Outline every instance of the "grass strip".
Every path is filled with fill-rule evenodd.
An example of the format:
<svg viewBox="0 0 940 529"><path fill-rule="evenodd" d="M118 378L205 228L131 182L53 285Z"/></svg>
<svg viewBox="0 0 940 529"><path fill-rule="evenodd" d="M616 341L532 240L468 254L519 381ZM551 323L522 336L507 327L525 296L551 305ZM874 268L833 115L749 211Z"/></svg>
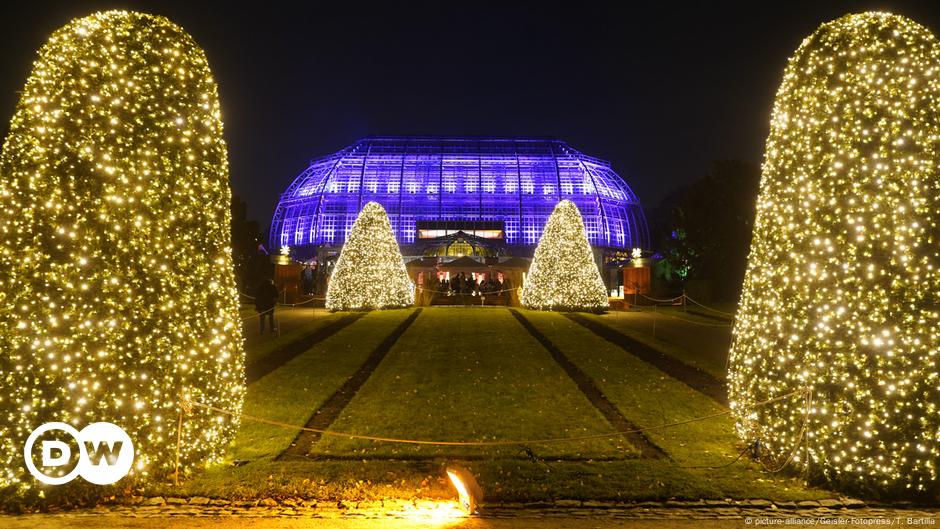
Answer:
<svg viewBox="0 0 940 529"><path fill-rule="evenodd" d="M555 361L569 376L588 399L617 431L630 431L639 428L627 419L623 415L597 386L592 379L573 363L566 356L549 338L542 333L517 310L510 309L511 313L520 323L550 354ZM650 441L641 431L624 435L632 444L639 449L643 457L654 458L659 458L665 455L661 449Z"/></svg>
<svg viewBox="0 0 940 529"><path fill-rule="evenodd" d="M398 339L408 328L418 316L422 309L418 308L378 345L356 372L351 375L316 411L305 426L312 429L327 430L341 413L372 374ZM311 448L323 436L320 432L302 430L295 441L291 445L279 458L286 456L307 456Z"/></svg>
<svg viewBox="0 0 940 529"><path fill-rule="evenodd" d="M724 380L726 376L727 349L730 345L730 328L711 327L707 328L700 328L694 325L679 327L684 324L670 313L660 308L654 311L644 311L639 313L613 311L606 314L583 314L585 318L594 320L610 327L631 338L685 363L703 370L719 380ZM702 350L707 347L724 349L723 354L709 354ZM637 319L640 315L649 319Z"/></svg>
<svg viewBox="0 0 940 529"><path fill-rule="evenodd" d="M364 433L389 432L386 422L405 432L430 436L458 425L460 435L479 437L472 430L485 427L506 438L528 431L564 428L573 433L589 433L566 417L573 412L568 400L580 392L561 391L557 400L556 374L547 355L519 352L534 345L505 309L472 309L427 307L363 389L369 389L383 369L391 379L380 385L394 391L361 391L351 405L374 412L380 422L371 425L365 413L346 414L346 420L361 420ZM464 465L477 476L488 502L533 502L561 499L634 501L678 499L765 498L780 502L832 498L833 492L808 487L796 476L763 473L746 460L721 470L680 468L687 465L722 464L737 454L738 443L732 422L718 420L648 433L674 460L640 458L604 461L614 451L577 461L578 449L568 446L569 458L561 462L514 457L494 457L491 453L467 454ZM337 460L272 460L297 435L295 431L244 422L234 448L236 458L255 460L239 467L219 465L186 480L180 488L166 483L148 483L143 495L190 496L237 499L300 498L344 502L455 497L444 473L445 460L358 459L380 454L350 450L336 453ZM558 314L525 312L527 318L589 376L630 421L645 426L705 415L720 405ZM312 412L363 363L369 352L411 313L403 310L372 313L250 386L245 412L302 425ZM426 348L433 350L433 360L427 357Z"/></svg>
<svg viewBox="0 0 940 529"><path fill-rule="evenodd" d="M582 326L598 336L614 344L634 356L654 366L665 373L681 381L696 390L722 404L727 405L728 401L726 384L705 371L693 366L682 362L638 340L632 338L594 320L587 318L580 314L566 313L568 319Z"/></svg>
<svg viewBox="0 0 940 529"><path fill-rule="evenodd" d="M436 307L425 310L398 342L333 425L334 429L358 434L442 441L543 439L609 432L614 429L591 404L567 375L504 308L476 308ZM486 456L495 457L532 457L523 447L414 446L325 437L314 448L314 454L387 458ZM536 458L638 457L638 451L624 438L615 438L527 447Z"/></svg>
<svg viewBox="0 0 940 529"><path fill-rule="evenodd" d="M556 313L524 311L526 318L560 348L581 369L591 378L628 419L644 427L651 427L715 414L726 409L713 400L705 398L687 385L594 334L589 330ZM728 415L668 428L649 430L645 434L669 454L673 461L662 460L649 463L668 476L670 481L687 489L682 497L708 496L710 491L722 490L727 496L776 497L789 492L797 481L791 476L775 476L764 472L756 463L746 459L722 469L697 468L723 465L734 459L740 452L742 444L736 434L734 420Z"/></svg>
<svg viewBox="0 0 940 529"><path fill-rule="evenodd" d="M351 324L362 317L364 313L359 312L345 314L337 318L331 318L324 323L320 323L311 329L307 328L305 333L291 333L290 337L282 337L274 343L281 344L261 357L255 356L253 361L246 365L246 377L248 385L255 382L309 349L318 343L328 338Z"/></svg>
<svg viewBox="0 0 940 529"><path fill-rule="evenodd" d="M370 312L334 335L322 341L266 376L248 386L243 413L291 424L302 425L306 423L314 411L362 365L370 351L412 313L411 309ZM239 460L253 460L261 458L273 458L290 445L300 431L249 421L242 421L232 449L232 458Z"/></svg>

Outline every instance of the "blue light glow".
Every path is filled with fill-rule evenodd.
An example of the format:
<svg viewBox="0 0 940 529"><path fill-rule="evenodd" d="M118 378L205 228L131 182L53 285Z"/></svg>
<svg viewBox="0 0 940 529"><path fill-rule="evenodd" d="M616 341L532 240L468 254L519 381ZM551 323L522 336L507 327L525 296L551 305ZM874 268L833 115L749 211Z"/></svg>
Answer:
<svg viewBox="0 0 940 529"><path fill-rule="evenodd" d="M639 199L606 161L586 156L558 140L515 138L482 138L370 137L327 157L316 160L283 192L272 221L270 239L271 247L343 244L361 207L370 200L383 204L400 244L414 243L417 221L502 221L507 245L536 245L546 220L559 200L568 198L580 208L591 245L618 248L649 247L649 232Z"/></svg>

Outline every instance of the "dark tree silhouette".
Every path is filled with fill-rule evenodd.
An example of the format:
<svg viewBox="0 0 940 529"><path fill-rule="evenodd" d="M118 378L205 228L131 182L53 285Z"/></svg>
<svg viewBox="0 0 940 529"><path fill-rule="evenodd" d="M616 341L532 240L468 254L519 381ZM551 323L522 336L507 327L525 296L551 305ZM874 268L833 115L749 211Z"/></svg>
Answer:
<svg viewBox="0 0 940 529"><path fill-rule="evenodd" d="M245 201L233 193L231 205L231 218L232 248L236 277L236 281L241 292L253 291L263 276L267 259L259 257L259 245L263 245L263 235L258 221L247 219L247 205Z"/></svg>
<svg viewBox="0 0 940 529"><path fill-rule="evenodd" d="M714 161L706 176L691 185L678 189L668 196L653 212L654 235L666 263L666 279L680 287L684 281L691 279L703 279L711 282L714 296L721 300L736 301L740 294L752 232L761 168L756 164L738 160Z"/></svg>

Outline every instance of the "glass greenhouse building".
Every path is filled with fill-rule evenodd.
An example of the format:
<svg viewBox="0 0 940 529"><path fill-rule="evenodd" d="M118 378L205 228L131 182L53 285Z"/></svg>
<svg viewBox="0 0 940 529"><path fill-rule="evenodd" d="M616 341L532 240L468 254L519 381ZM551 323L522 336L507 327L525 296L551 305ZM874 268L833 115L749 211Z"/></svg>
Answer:
<svg viewBox="0 0 940 529"><path fill-rule="evenodd" d="M527 138L445 137L369 137L326 157L315 160L293 182L282 195L272 220L269 242L274 249L290 246L292 255L315 256L318 248L342 246L362 206L373 200L383 205L405 255L419 255L407 249L428 241L465 234L475 240L492 240L511 255L531 255L554 205L561 199L573 200L582 213L590 242L597 248L613 250L649 247L648 227L639 199L607 161L587 156L559 140Z"/></svg>

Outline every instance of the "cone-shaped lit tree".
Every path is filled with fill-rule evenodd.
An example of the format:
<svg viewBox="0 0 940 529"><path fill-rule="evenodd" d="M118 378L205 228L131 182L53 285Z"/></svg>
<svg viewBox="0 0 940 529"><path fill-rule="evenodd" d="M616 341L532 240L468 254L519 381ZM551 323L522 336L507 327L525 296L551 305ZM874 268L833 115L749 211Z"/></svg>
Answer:
<svg viewBox="0 0 940 529"><path fill-rule="evenodd" d="M929 31L907 19L881 12L847 16L821 26L791 57L776 98L766 150L755 228L740 309L735 323L729 376L730 392L742 437L748 441L759 439L780 464L790 456L816 476L826 475L837 486L901 493L937 491L940 460L940 377L938 373L940 342L940 257L937 240L940 235L940 113L940 44ZM746 406L804 388L812 391L811 407L800 397L750 409Z"/></svg>
<svg viewBox="0 0 940 529"><path fill-rule="evenodd" d="M231 255L228 171L217 90L203 52L184 31L164 18L115 10L79 19L56 31L41 51L23 90L0 157L0 487L18 494L38 483L24 470L23 445L30 431L49 421L69 422L79 429L95 421L113 422L127 431L136 449L133 473L137 478L174 470L180 395L238 412L243 399L244 362ZM218 460L238 425L234 419L196 408L183 421L181 460L183 470Z"/></svg>
<svg viewBox="0 0 940 529"><path fill-rule="evenodd" d="M528 308L571 311L602 311L608 308L608 296L588 240L580 211L574 203L568 200L562 200L556 206L544 228L520 296L521 303Z"/></svg>
<svg viewBox="0 0 940 529"><path fill-rule="evenodd" d="M414 286L407 273L400 250L384 208L376 202L369 202L363 207L352 228L338 260L329 283L326 299L326 306L330 311L365 309L378 309L409 306L414 303Z"/></svg>

